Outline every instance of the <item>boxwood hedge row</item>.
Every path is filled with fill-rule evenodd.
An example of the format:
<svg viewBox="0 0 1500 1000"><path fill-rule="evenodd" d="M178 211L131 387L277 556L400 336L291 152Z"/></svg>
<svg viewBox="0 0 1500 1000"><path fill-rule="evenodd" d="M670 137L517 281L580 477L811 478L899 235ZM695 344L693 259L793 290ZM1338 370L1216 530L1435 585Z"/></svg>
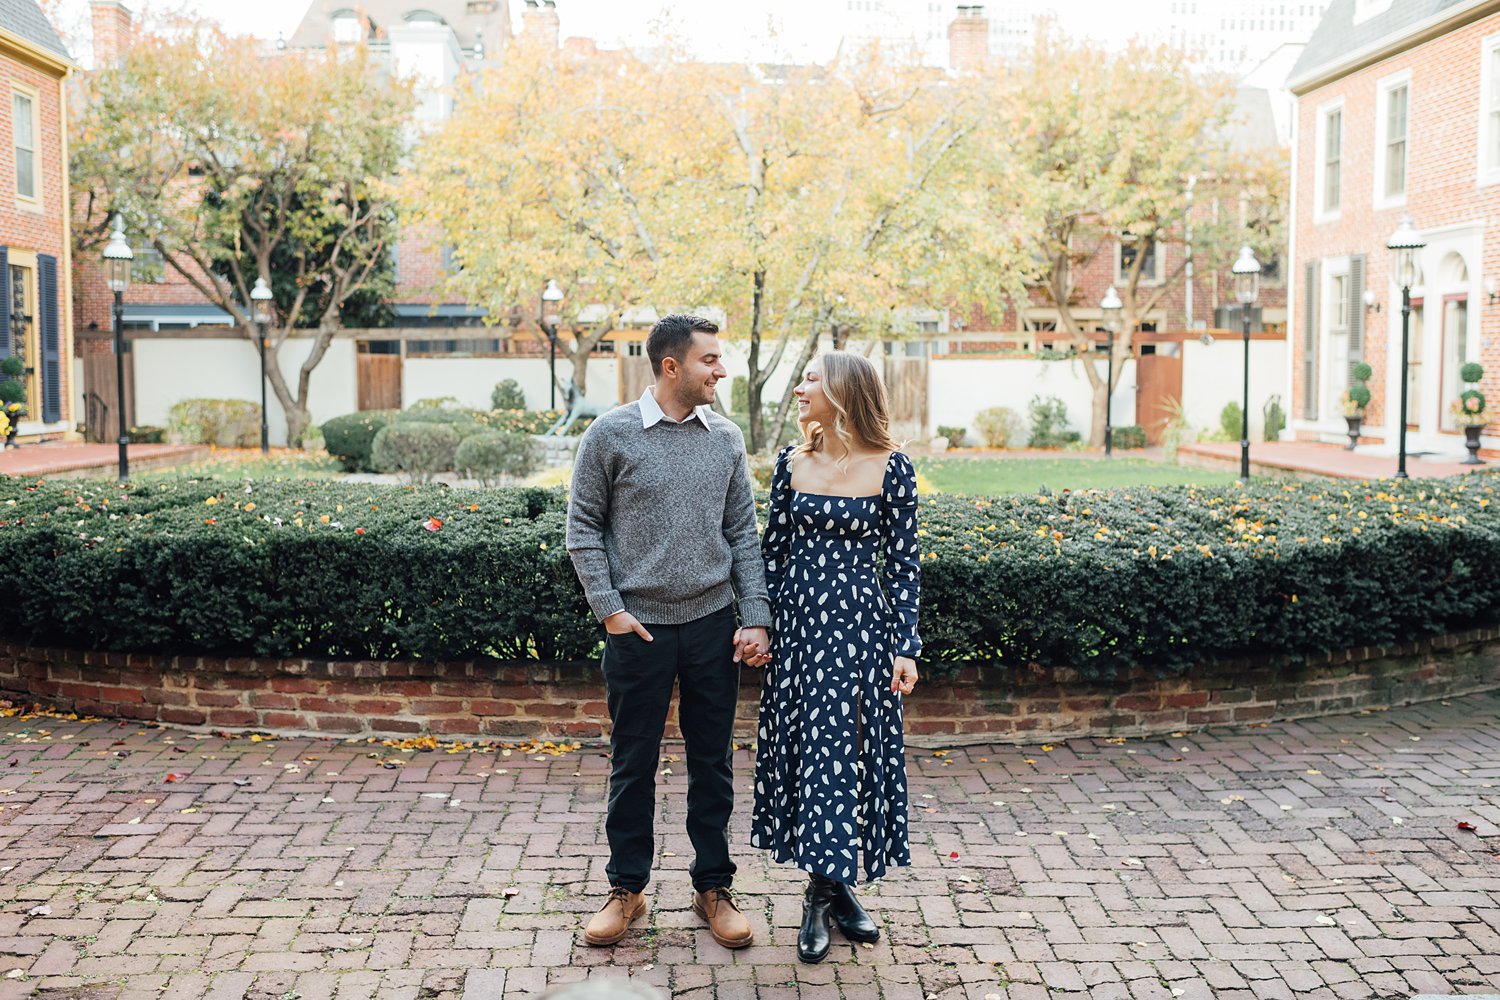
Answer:
<svg viewBox="0 0 1500 1000"><path fill-rule="evenodd" d="M336 658L532 657L547 660L591 657L600 641L564 551L565 496L559 491L524 488L475 489L336 483L178 481L123 487L109 482L0 482L0 561L9 579L0 608L0 636L40 644L128 651ZM925 658L934 666L974 663L1073 665L1096 677L1140 664L1176 671L1207 660L1258 653L1303 653L1406 640L1500 621L1500 477L1484 474L1459 479L1351 484L1269 483L1213 489L1149 488L991 498L925 497L921 513Z"/></svg>

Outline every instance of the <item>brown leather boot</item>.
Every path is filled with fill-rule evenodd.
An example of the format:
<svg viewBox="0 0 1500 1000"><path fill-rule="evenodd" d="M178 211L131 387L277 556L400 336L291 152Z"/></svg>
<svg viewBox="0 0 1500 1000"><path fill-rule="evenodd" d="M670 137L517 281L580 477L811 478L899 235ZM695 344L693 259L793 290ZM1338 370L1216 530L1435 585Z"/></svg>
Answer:
<svg viewBox="0 0 1500 1000"><path fill-rule="evenodd" d="M584 928L584 941L591 946L609 946L617 943L624 938L632 922L646 913L647 907L643 893L631 891L623 887L615 886L599 911L589 919Z"/></svg>
<svg viewBox="0 0 1500 1000"><path fill-rule="evenodd" d="M753 943L753 931L748 920L738 909L728 888L718 887L694 893L693 911L708 924L712 936L722 946L731 949L743 948Z"/></svg>

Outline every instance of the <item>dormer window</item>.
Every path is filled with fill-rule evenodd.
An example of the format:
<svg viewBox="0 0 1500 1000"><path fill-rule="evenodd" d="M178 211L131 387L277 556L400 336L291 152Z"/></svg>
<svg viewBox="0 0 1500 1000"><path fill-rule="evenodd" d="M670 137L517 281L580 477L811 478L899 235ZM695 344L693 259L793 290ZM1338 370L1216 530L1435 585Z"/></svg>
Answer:
<svg viewBox="0 0 1500 1000"><path fill-rule="evenodd" d="M418 9L405 15L405 21L409 23L426 23L442 25L446 23L442 17L431 11Z"/></svg>
<svg viewBox="0 0 1500 1000"><path fill-rule="evenodd" d="M336 45L351 45L358 44L364 36L364 27L363 20L356 11L345 9L334 13L332 20L332 30L333 40Z"/></svg>
<svg viewBox="0 0 1500 1000"><path fill-rule="evenodd" d="M1353 24L1358 25L1384 12L1390 8L1392 0L1355 0L1355 8L1353 18Z"/></svg>

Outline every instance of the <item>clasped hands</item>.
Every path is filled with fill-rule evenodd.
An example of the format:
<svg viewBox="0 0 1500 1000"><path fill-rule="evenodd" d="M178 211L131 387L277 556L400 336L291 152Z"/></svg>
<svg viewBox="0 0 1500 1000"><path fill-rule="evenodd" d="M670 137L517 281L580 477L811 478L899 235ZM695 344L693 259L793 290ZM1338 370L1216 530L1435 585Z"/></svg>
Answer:
<svg viewBox="0 0 1500 1000"><path fill-rule="evenodd" d="M742 662L751 667L761 667L770 661L770 640L768 632L764 627L744 627L736 630L732 640L735 647L734 662ZM629 612L622 610L607 617L604 621L605 630L612 634L621 635L633 632L646 642L653 642L653 637L643 624Z"/></svg>

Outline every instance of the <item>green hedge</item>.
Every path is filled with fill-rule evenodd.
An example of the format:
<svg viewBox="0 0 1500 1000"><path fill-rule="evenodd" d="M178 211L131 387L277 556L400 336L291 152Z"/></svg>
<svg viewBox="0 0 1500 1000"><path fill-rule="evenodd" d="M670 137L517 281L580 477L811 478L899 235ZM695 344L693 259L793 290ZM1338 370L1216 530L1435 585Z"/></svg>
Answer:
<svg viewBox="0 0 1500 1000"><path fill-rule="evenodd" d="M124 488L112 483L0 481L0 561L9 575L8 600L0 603L0 636L39 644L127 651L342 658L502 656L571 659L594 656L599 638L563 547L565 498L559 491L353 484L172 481ZM940 496L924 499L921 517L924 581L922 629L932 665L992 662L1018 669L1031 662L1077 666L1093 677L1141 664L1172 671L1226 656L1317 651L1396 642L1500 621L1500 536L1500 476L1480 474L1458 479L1350 484L1266 483L1217 489L1150 488L991 499Z"/></svg>

